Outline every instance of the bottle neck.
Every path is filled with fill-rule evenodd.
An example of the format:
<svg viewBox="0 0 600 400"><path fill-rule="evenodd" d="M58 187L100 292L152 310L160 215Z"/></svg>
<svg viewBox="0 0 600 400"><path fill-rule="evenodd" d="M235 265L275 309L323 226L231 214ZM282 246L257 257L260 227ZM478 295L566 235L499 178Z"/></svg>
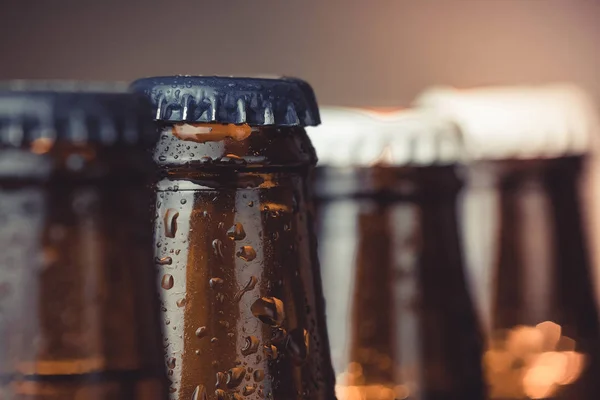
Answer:
<svg viewBox="0 0 600 400"><path fill-rule="evenodd" d="M410 201L427 201L441 198L445 201L456 196L462 185L462 181L457 174L455 166L449 165L447 166L419 166L387 167L349 168L323 167L317 168L315 172L314 183L316 197L321 200L325 200L337 198L373 198L381 202Z"/></svg>
<svg viewBox="0 0 600 400"><path fill-rule="evenodd" d="M260 170L308 167L316 163L316 153L303 127L284 127L266 126L256 127L247 125L219 124L167 124L160 127L161 131L160 139L155 149L154 156L155 162L163 169L170 173L187 172L201 169L202 171L249 170Z"/></svg>

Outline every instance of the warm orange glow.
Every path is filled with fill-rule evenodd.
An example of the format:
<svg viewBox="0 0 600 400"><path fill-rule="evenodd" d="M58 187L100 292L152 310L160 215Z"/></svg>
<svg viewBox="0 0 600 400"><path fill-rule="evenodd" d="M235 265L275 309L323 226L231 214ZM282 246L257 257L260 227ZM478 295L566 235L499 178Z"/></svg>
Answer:
<svg viewBox="0 0 600 400"><path fill-rule="evenodd" d="M204 123L200 124L179 124L173 125L172 130L173 135L182 140L203 143L213 141L220 141L226 138L230 138L239 141L246 139L256 129L246 124L237 125L235 124L213 124Z"/></svg>
<svg viewBox="0 0 600 400"><path fill-rule="evenodd" d="M496 339L490 342L489 349L484 356L484 362L487 377L490 387L490 398L520 399L525 396L531 399L536 399L552 397L560 386L572 383L580 376L585 364L585 356L574 351L575 347L575 341L567 337L561 336L561 326L551 321L545 321L533 327L527 326L518 326L507 332L497 332Z"/></svg>
<svg viewBox="0 0 600 400"><path fill-rule="evenodd" d="M36 154L44 154L48 152L52 147L54 143L54 141L50 139L46 138L38 138L40 139L36 139L32 142L30 147L32 152Z"/></svg>
<svg viewBox="0 0 600 400"><path fill-rule="evenodd" d="M409 392L406 386L400 385L394 387L390 387L382 385L374 385L352 386L336 385L335 390L337 400L396 400L407 399Z"/></svg>

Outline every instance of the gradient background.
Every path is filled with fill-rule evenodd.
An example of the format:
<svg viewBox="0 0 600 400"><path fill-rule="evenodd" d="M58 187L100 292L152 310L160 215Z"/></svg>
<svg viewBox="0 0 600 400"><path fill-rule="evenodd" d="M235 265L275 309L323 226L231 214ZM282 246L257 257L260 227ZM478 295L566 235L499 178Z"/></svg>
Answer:
<svg viewBox="0 0 600 400"><path fill-rule="evenodd" d="M424 88L433 84L447 84L462 87L492 84L538 83L568 80L580 84L595 94L600 95L600 1L596 0L396 0L260 0L244 1L120 0L0 0L0 78L67 78L101 80L131 80L138 77L165 74L284 74L304 78L314 85L320 104L361 105L406 105Z"/></svg>

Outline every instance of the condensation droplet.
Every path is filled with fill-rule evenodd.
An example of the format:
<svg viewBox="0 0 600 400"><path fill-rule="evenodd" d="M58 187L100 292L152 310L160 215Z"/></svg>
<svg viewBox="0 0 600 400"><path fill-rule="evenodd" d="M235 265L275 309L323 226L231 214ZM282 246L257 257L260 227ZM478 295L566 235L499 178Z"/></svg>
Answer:
<svg viewBox="0 0 600 400"><path fill-rule="evenodd" d="M254 336L248 336L243 340L245 340L244 345L241 350L241 353L245 356L247 356L256 353L258 349L260 343L258 338Z"/></svg>
<svg viewBox="0 0 600 400"><path fill-rule="evenodd" d="M169 274L165 274L162 278L161 283L161 287L166 290L167 290L171 289L174 285L174 280L173 276Z"/></svg>
<svg viewBox="0 0 600 400"><path fill-rule="evenodd" d="M180 205L181 204L183 205L187 203L187 200L184 198L183 197L180 201Z"/></svg>
<svg viewBox="0 0 600 400"><path fill-rule="evenodd" d="M254 260L256 257L256 252L252 246L246 245L247 246L242 246L236 255L240 258L248 262Z"/></svg>
<svg viewBox="0 0 600 400"><path fill-rule="evenodd" d="M172 357L167 360L167 367L170 369L174 369L176 366L176 359L173 357Z"/></svg>
<svg viewBox="0 0 600 400"><path fill-rule="evenodd" d="M155 263L159 265L171 265L172 263L172 258L167 256L168 257L164 257L160 258L159 257L155 257Z"/></svg>
<svg viewBox="0 0 600 400"><path fill-rule="evenodd" d="M296 364L300 365L306 362L308 356L309 348L309 334L305 329L297 328L290 331L287 337L285 348Z"/></svg>
<svg viewBox="0 0 600 400"><path fill-rule="evenodd" d="M221 389L217 389L215 392L216 399L219 400L229 400L229 397L225 391Z"/></svg>
<svg viewBox="0 0 600 400"><path fill-rule="evenodd" d="M240 301L242 297L245 293L254 289L258 281L258 280L255 276L251 276L249 280L244 287L237 292L234 297L234 301Z"/></svg>
<svg viewBox="0 0 600 400"><path fill-rule="evenodd" d="M223 245L221 240L219 239L215 239L214 241L213 239L212 245L215 255L219 256L219 257L223 258Z"/></svg>
<svg viewBox="0 0 600 400"><path fill-rule="evenodd" d="M216 375L216 380L215 387L217 388L222 387L224 388L226 384L228 377L224 372L217 372Z"/></svg>
<svg viewBox="0 0 600 400"><path fill-rule="evenodd" d="M177 299L176 305L181 308L185 306L187 302L186 298L182 298L178 300Z"/></svg>
<svg viewBox="0 0 600 400"><path fill-rule="evenodd" d="M251 200L248 204L249 207L253 207L254 206L254 202L252 201Z"/></svg>
<svg viewBox="0 0 600 400"><path fill-rule="evenodd" d="M219 320L219 324L226 329L228 329L230 325L229 322L221 320L220 322Z"/></svg>
<svg viewBox="0 0 600 400"><path fill-rule="evenodd" d="M278 351L276 347L273 345L264 345L264 352L265 354L269 359L273 360L277 359L278 355Z"/></svg>
<svg viewBox="0 0 600 400"><path fill-rule="evenodd" d="M246 373L245 369L241 367L236 367L229 370L227 375L228 375L226 384L228 388L232 389L238 387L241 383Z"/></svg>
<svg viewBox="0 0 600 400"><path fill-rule="evenodd" d="M230 239L240 241L238 240L243 240L246 236L243 226L241 223L236 223L227 231L227 235Z"/></svg>
<svg viewBox="0 0 600 400"><path fill-rule="evenodd" d="M209 280L209 284L212 289L216 289L222 285L223 284L223 280L222 278L214 277Z"/></svg>
<svg viewBox="0 0 600 400"><path fill-rule="evenodd" d="M177 219L179 215L178 211L172 208L166 210L164 218L164 224L165 236L170 238L174 238L176 234L177 230Z"/></svg>
<svg viewBox="0 0 600 400"><path fill-rule="evenodd" d="M193 393L191 400L208 400L208 398L206 390L204 386L202 385L197 385Z"/></svg>
<svg viewBox="0 0 600 400"><path fill-rule="evenodd" d="M251 307L251 311L255 317L256 317L264 323L276 327L280 327L285 318L283 301L275 297L261 297L254 302Z"/></svg>
<svg viewBox="0 0 600 400"><path fill-rule="evenodd" d="M255 370L253 375L255 383L256 382L260 382L265 379L265 374L263 370L262 369L259 369Z"/></svg>
<svg viewBox="0 0 600 400"><path fill-rule="evenodd" d="M216 337L212 337L214 338L211 338L210 342L213 343L214 343L218 342L218 338Z"/></svg>
<svg viewBox="0 0 600 400"><path fill-rule="evenodd" d="M252 394L256 391L256 387L248 385L243 388L242 393L244 396L248 396Z"/></svg>
<svg viewBox="0 0 600 400"><path fill-rule="evenodd" d="M206 334L207 333L207 329L205 326L201 326L203 327L199 327L195 332L195 335L199 338L203 338Z"/></svg>

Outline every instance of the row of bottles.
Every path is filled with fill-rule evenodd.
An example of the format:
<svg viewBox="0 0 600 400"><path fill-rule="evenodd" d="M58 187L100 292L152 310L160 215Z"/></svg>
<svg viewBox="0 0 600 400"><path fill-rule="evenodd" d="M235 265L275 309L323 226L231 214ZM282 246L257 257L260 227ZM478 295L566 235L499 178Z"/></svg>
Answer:
<svg viewBox="0 0 600 400"><path fill-rule="evenodd" d="M379 113L363 110L325 109L323 127L313 90L301 80L175 76L139 79L126 91L51 86L0 92L0 239L5 248L0 267L0 400L265 400L519 399L524 398L595 399L600 391L593 377L598 373L600 331L575 186L588 144L566 131L565 149L535 154L535 146L505 147L475 156L470 122L456 105L461 95L442 90L421 97L418 111Z"/></svg>

